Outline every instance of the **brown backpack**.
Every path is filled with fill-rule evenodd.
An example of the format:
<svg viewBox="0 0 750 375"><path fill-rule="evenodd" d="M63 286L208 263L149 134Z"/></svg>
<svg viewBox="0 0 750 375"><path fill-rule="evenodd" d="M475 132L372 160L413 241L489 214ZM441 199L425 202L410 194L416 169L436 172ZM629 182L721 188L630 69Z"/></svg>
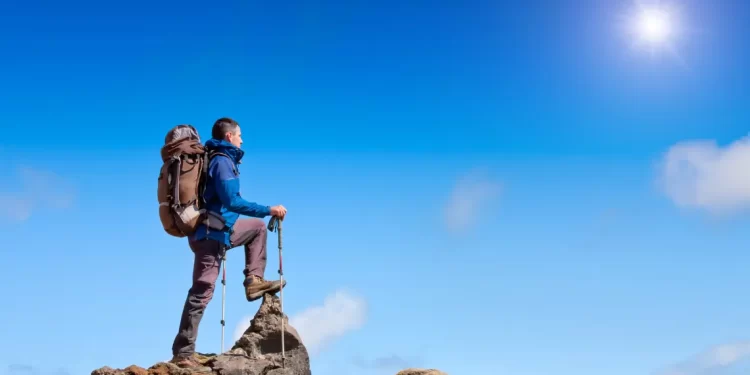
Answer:
<svg viewBox="0 0 750 375"><path fill-rule="evenodd" d="M176 237L185 237L194 233L204 216L204 202L202 198L205 185L208 162L208 155L200 140L197 130L192 125L179 125L174 127L167 133L161 152L161 157L163 162L158 179L158 188L157 193L159 205L159 216L164 229L169 234Z"/></svg>

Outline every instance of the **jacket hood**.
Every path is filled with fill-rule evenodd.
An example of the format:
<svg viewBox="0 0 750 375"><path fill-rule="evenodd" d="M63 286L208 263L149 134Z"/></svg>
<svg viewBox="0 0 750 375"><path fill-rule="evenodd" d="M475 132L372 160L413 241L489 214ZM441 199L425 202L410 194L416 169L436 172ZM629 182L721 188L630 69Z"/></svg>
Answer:
<svg viewBox="0 0 750 375"><path fill-rule="evenodd" d="M208 150L223 153L229 156L234 162L234 163L239 164L241 160L244 155L244 151L228 142L224 140L219 140L212 138L207 141L205 145Z"/></svg>

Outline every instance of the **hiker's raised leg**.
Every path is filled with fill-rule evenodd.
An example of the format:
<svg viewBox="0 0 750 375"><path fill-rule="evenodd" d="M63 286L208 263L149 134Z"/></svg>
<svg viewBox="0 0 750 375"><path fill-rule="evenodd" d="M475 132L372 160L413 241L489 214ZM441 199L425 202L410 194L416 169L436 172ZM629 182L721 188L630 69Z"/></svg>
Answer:
<svg viewBox="0 0 750 375"><path fill-rule="evenodd" d="M234 227L234 232L231 237L232 246L244 246L245 266L243 272L246 278L254 275L263 278L266 266L267 256L267 229L263 220L255 218L238 219Z"/></svg>
<svg viewBox="0 0 750 375"><path fill-rule="evenodd" d="M189 244L195 255L191 287L186 298L183 310L178 333L174 340L172 350L174 356L183 357L191 356L195 351L195 344L197 337L199 325L207 305L212 299L220 268L219 249L219 242L212 240L204 240Z"/></svg>
<svg viewBox="0 0 750 375"><path fill-rule="evenodd" d="M276 293L280 288L280 283L277 281L269 282L264 280L267 256L267 229L264 221L257 218L244 218L237 221L234 226L234 232L231 237L232 247L240 246L244 246L245 266L243 272L245 279L244 285L247 299L251 301L259 298L265 293Z"/></svg>

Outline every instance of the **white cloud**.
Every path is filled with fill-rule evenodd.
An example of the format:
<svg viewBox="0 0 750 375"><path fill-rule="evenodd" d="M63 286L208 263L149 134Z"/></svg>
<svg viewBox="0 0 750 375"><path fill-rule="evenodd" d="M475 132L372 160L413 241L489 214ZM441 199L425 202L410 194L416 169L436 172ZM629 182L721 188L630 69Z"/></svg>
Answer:
<svg viewBox="0 0 750 375"><path fill-rule="evenodd" d="M290 318L290 324L296 328L309 352L313 355L319 352L330 343L348 332L362 327L366 319L367 305L364 299L342 290L338 290L325 298L323 305L311 307L297 314Z"/></svg>
<svg viewBox="0 0 750 375"><path fill-rule="evenodd" d="M658 373L660 375L695 375L712 373L729 367L739 362L750 358L750 341L737 342L724 344L712 347Z"/></svg>
<svg viewBox="0 0 750 375"><path fill-rule="evenodd" d="M33 212L47 207L58 209L70 208L75 200L75 189L66 179L54 173L28 167L19 167L15 177L4 181L7 186L0 191L0 215L11 220L20 222L29 219Z"/></svg>
<svg viewBox="0 0 750 375"><path fill-rule="evenodd" d="M659 165L659 184L666 194L680 207L701 209L714 214L726 214L750 208L750 137L744 137L724 147L719 147L715 141L705 140L687 141L673 145L665 154Z"/></svg>
<svg viewBox="0 0 750 375"><path fill-rule="evenodd" d="M301 337L304 344L311 356L318 353L333 341L347 333L362 327L366 319L367 304L364 299L339 289L326 297L322 305L312 306L290 317L289 324L297 330ZM236 327L234 333L234 341L238 340L250 325L251 316L245 316Z"/></svg>
<svg viewBox="0 0 750 375"><path fill-rule="evenodd" d="M484 212L484 207L490 203L499 196L502 187L500 183L489 178L486 172L481 170L474 170L459 179L444 210L445 223L448 229L454 232L464 231L473 224L477 217Z"/></svg>

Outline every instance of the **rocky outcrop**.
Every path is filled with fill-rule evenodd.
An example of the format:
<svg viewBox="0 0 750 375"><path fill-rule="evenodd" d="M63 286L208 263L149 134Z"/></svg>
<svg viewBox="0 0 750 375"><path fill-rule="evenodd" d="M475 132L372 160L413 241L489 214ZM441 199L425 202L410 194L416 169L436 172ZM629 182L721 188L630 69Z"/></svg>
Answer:
<svg viewBox="0 0 750 375"><path fill-rule="evenodd" d="M216 373L222 375L283 375L311 375L308 352L295 328L289 325L287 316L281 312L281 306L278 298L267 294L261 306L252 321L250 326L227 354L219 357L213 363L213 368ZM283 315L284 322L284 358L282 358L281 321Z"/></svg>
<svg viewBox="0 0 750 375"><path fill-rule="evenodd" d="M266 294L258 311L252 320L250 326L228 352L219 355L209 354L196 354L196 359L206 367L199 371L182 369L169 362L160 362L148 368L144 368L133 365L122 369L104 367L94 370L90 375L194 375L198 374L213 375L311 375L310 364L308 353L296 329L288 324L288 317L282 313L279 298L274 295ZM405 369L395 375L447 375L446 373L432 369ZM284 358L282 358L281 333L281 319L284 319Z"/></svg>
<svg viewBox="0 0 750 375"><path fill-rule="evenodd" d="M396 375L449 375L441 371L433 369L406 369L397 373Z"/></svg>
<svg viewBox="0 0 750 375"><path fill-rule="evenodd" d="M109 367L103 367L93 371L90 375L191 375L195 374L236 375L311 375L308 353L296 329L288 324L288 317L282 313L279 299L276 295L266 294L258 311L251 322L250 326L241 337L228 352L217 355L207 354L197 354L197 359L206 367L201 371L197 372L180 368L171 363L165 362L158 363L146 369L133 365L123 369L113 369ZM284 319L284 343L285 355L282 359L281 326L281 319Z"/></svg>

